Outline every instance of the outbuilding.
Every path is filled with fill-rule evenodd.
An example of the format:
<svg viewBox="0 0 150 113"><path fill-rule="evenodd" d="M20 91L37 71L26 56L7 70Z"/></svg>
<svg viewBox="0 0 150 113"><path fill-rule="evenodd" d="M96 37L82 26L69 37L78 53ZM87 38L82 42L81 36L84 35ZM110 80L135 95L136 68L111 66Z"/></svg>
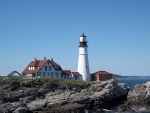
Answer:
<svg viewBox="0 0 150 113"><path fill-rule="evenodd" d="M18 78L23 77L20 73L16 71L12 71L9 75L8 73L8 77L11 78Z"/></svg>
<svg viewBox="0 0 150 113"><path fill-rule="evenodd" d="M76 80L83 81L82 76L79 72L72 72L72 76L73 80Z"/></svg>
<svg viewBox="0 0 150 113"><path fill-rule="evenodd" d="M72 79L72 75L70 70L62 70L62 77L60 78L65 79Z"/></svg>
<svg viewBox="0 0 150 113"><path fill-rule="evenodd" d="M105 71L99 71L93 74L92 75L92 81L104 81L113 79L113 74Z"/></svg>

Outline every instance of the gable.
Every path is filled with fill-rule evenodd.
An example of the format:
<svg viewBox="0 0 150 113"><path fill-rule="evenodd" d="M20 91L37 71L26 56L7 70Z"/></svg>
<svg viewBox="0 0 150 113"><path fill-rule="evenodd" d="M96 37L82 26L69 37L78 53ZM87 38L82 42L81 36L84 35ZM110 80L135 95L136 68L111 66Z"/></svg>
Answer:
<svg viewBox="0 0 150 113"><path fill-rule="evenodd" d="M52 63L48 60L40 69L38 72L51 71L56 71L56 70Z"/></svg>
<svg viewBox="0 0 150 113"><path fill-rule="evenodd" d="M21 76L21 74L16 71L14 71L12 72L7 76Z"/></svg>

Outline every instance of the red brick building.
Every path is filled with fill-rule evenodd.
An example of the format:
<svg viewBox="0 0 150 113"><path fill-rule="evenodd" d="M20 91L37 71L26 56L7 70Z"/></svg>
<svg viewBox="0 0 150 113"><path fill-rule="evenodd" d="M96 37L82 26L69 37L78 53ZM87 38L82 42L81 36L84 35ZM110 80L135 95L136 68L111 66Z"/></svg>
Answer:
<svg viewBox="0 0 150 113"><path fill-rule="evenodd" d="M92 75L92 81L104 81L109 80L113 78L113 74L105 71L99 71L93 74Z"/></svg>

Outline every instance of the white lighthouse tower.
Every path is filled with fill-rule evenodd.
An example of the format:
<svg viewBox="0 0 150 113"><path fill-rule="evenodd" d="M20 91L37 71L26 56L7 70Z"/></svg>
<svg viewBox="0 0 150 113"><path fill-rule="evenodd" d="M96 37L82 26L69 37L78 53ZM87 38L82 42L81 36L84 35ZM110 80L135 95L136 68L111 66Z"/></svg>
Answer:
<svg viewBox="0 0 150 113"><path fill-rule="evenodd" d="M83 81L90 81L90 75L89 66L88 57L87 46L88 48L86 37L84 34L84 33L80 36L79 47L79 51L78 66L78 70L77 70L82 76Z"/></svg>

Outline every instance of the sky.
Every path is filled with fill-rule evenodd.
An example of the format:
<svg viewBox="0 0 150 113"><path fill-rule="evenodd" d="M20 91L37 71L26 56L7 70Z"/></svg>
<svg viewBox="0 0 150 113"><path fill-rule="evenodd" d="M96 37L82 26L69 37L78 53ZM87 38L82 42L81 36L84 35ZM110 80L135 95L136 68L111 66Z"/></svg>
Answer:
<svg viewBox="0 0 150 113"><path fill-rule="evenodd" d="M150 0L0 0L0 75L7 75L15 70L21 73L28 64L35 58L41 60L45 57L49 59L53 58L55 62L56 62L65 70L77 71L78 59L78 54L79 50L78 46L79 40L80 35L84 32L87 37L89 47L88 48L88 54L90 70L91 73L103 70L115 74L126 76L136 75L137 76L150 76Z"/></svg>

